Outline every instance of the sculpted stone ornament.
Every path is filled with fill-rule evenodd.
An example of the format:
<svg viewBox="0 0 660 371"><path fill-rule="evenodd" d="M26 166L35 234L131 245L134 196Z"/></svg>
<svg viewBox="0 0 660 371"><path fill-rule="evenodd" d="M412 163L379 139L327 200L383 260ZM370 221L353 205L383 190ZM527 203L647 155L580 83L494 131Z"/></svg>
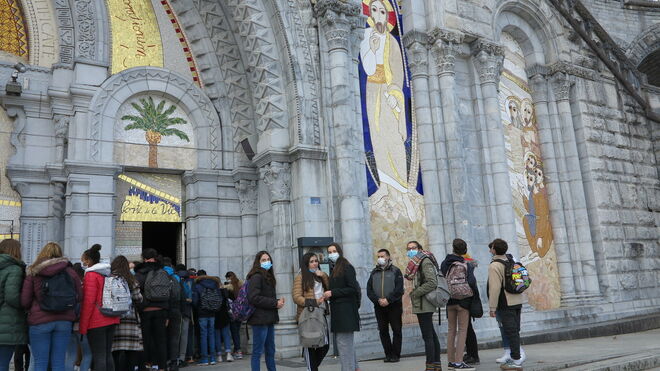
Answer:
<svg viewBox="0 0 660 371"><path fill-rule="evenodd" d="M65 155L65 143L67 142L69 126L70 122L70 117L63 115L54 115L55 126L56 146L56 157L58 162L63 162Z"/></svg>
<svg viewBox="0 0 660 371"><path fill-rule="evenodd" d="M449 43L445 41L441 40L436 40L432 47L435 60L439 75L450 74L454 75L455 60L458 53L458 45L453 43Z"/></svg>
<svg viewBox="0 0 660 371"><path fill-rule="evenodd" d="M479 39L472 43L472 47L474 58L474 63L479 75L479 78L482 84L493 83L498 86L504 57L504 50L502 46L488 42L484 40Z"/></svg>
<svg viewBox="0 0 660 371"><path fill-rule="evenodd" d="M568 100L570 96L570 88L572 84L565 73L557 73L552 76L551 82L554 95L557 100Z"/></svg>
<svg viewBox="0 0 660 371"><path fill-rule="evenodd" d="M420 76L426 76L428 73L428 56L427 51L429 43L429 38L427 34L419 31L412 31L404 34L403 38L403 42L408 54L408 64L413 79Z"/></svg>
<svg viewBox="0 0 660 371"><path fill-rule="evenodd" d="M353 29L360 27L361 18L361 9L358 3L352 2L348 0L319 0L315 6L315 12L322 27L324 27L329 50L340 49L344 49L348 51L350 46L349 37Z"/></svg>
<svg viewBox="0 0 660 371"><path fill-rule="evenodd" d="M241 211L241 215L255 215L257 212L257 201L258 197L257 186L257 182L253 180L247 180L243 179L235 182L235 187L237 191L239 199Z"/></svg>
<svg viewBox="0 0 660 371"><path fill-rule="evenodd" d="M266 165L260 169L261 176L265 184L269 186L271 197L271 202L277 202L290 201L290 185L291 181L290 164L281 162L271 162L270 164Z"/></svg>

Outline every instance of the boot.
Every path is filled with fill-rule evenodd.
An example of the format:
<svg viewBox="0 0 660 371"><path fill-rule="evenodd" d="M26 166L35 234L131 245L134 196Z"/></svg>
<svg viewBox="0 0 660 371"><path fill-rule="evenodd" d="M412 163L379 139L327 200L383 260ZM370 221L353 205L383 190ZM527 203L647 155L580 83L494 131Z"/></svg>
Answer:
<svg viewBox="0 0 660 371"><path fill-rule="evenodd" d="M435 364L433 363L427 363L426 366L425 371L436 371Z"/></svg>

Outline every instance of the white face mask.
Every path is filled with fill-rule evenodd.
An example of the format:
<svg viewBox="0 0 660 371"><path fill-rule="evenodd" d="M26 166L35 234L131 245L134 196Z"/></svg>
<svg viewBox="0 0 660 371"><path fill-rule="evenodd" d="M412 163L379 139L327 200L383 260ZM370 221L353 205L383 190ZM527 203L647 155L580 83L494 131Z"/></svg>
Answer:
<svg viewBox="0 0 660 371"><path fill-rule="evenodd" d="M385 266L387 263L387 259L383 258L378 258L377 261L378 265L381 266Z"/></svg>
<svg viewBox="0 0 660 371"><path fill-rule="evenodd" d="M334 263L338 260L339 256L339 253L336 252L328 254L328 259L330 260Z"/></svg>

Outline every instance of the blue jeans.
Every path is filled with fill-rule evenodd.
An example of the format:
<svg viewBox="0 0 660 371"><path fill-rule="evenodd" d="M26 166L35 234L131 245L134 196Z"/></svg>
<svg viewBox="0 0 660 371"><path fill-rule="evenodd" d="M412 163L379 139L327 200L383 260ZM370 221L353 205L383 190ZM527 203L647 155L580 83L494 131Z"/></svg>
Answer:
<svg viewBox="0 0 660 371"><path fill-rule="evenodd" d="M215 317L199 317L200 335L200 345L201 361L210 361L215 359L215 331L214 327Z"/></svg>
<svg viewBox="0 0 660 371"><path fill-rule="evenodd" d="M54 321L29 327L29 334L31 349L34 356L35 371L46 371L50 362L52 371L65 371L65 360L66 352L72 330L72 322L68 321Z"/></svg>
<svg viewBox="0 0 660 371"><path fill-rule="evenodd" d="M231 335L230 326L228 325L220 329L215 329L215 344L217 352L221 353L223 348L221 346L224 341L224 351L230 353L231 353Z"/></svg>
<svg viewBox="0 0 660 371"><path fill-rule="evenodd" d="M232 321L230 324L231 335L233 340L234 347L234 351L237 352L241 350L241 338L240 334L241 326L241 322L239 321Z"/></svg>
<svg viewBox="0 0 660 371"><path fill-rule="evenodd" d="M74 364L77 358L77 354L78 346L80 346L82 350L82 357L80 365L80 371L88 371L91 366L92 356L90 347L86 335L81 335L75 331L71 337L67 349L65 367L65 371L74 371Z"/></svg>
<svg viewBox="0 0 660 371"><path fill-rule="evenodd" d="M275 359L274 358L275 352L274 329L274 325L252 325L253 339L253 347L251 359L251 371L260 371L260 360L262 353L265 353L265 358L267 369L269 371L276 371Z"/></svg>
<svg viewBox="0 0 660 371"><path fill-rule="evenodd" d="M14 351L16 347L15 345L0 345L0 371L8 371L9 369L9 364L12 357L14 353Z"/></svg>

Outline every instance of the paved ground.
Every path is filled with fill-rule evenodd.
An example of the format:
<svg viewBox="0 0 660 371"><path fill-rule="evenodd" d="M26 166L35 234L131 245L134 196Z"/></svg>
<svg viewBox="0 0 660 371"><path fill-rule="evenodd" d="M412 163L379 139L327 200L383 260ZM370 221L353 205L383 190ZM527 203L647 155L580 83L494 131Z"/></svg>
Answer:
<svg viewBox="0 0 660 371"><path fill-rule="evenodd" d="M652 369L660 371L660 329L629 334L596 338L530 345L524 347L527 354L527 359L524 370L531 371L569 370L592 371L645 370ZM420 371L424 369L424 358L420 356L403 358L399 364L384 363L380 360L361 361L361 371ZM218 364L214 366L202 366L188 367L183 370L198 371L217 371L221 370L242 371L250 371L249 358L235 362ZM480 351L481 364L476 366L478 371L500 370L494 360L502 354L502 349L492 349ZM277 361L277 367L278 371L299 370L305 369L301 359ZM338 371L340 367L337 360L330 357L325 360L319 371ZM446 355L442 354L443 365L446 365ZM262 370L267 370L262 363Z"/></svg>

